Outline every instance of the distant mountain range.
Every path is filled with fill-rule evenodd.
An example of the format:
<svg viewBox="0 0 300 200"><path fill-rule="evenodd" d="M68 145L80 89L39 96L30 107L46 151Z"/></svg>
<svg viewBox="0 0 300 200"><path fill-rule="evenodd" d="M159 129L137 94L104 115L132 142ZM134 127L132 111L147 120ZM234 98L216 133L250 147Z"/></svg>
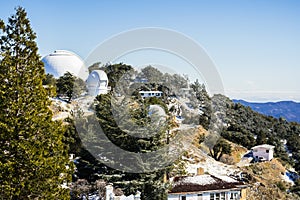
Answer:
<svg viewBox="0 0 300 200"><path fill-rule="evenodd" d="M253 110L265 115L272 116L276 118L282 117L286 119L287 121L292 122L296 122L300 123L300 103L298 103L291 101L270 102L264 103L255 103L249 102L242 100L233 100L233 102L242 104L242 105L251 107Z"/></svg>

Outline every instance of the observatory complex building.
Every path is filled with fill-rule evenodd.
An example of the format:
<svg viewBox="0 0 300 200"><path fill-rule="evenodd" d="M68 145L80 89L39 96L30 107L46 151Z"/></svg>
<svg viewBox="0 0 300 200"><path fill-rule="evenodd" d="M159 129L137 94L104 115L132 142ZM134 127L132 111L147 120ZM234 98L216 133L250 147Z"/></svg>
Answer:
<svg viewBox="0 0 300 200"><path fill-rule="evenodd" d="M46 73L52 74L56 79L63 75L67 72L69 72L75 76L82 79L82 80L86 81L87 90L89 95L94 96L101 94L105 94L109 91L108 82L108 78L106 73L102 70L94 70L89 74L88 70L83 61L79 56L74 53L70 51L64 50L56 50L50 54L43 57L42 61L44 64Z"/></svg>

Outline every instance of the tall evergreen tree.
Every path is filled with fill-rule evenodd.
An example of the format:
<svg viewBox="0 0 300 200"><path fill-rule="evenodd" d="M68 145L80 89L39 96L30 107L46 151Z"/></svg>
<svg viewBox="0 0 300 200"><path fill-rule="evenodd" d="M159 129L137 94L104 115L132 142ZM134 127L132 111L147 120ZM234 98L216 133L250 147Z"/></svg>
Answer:
<svg viewBox="0 0 300 200"><path fill-rule="evenodd" d="M30 23L26 12L23 8L18 7L15 14L10 17L7 24L0 20L0 130L0 197L6 199L69 199L69 191L62 186L64 182L70 181L72 168L68 158L68 150L67 146L63 141L63 135L64 128L60 122L52 121L52 114L49 108L50 102L47 96L46 90L42 87L42 81L45 77L44 67L39 55L37 45L35 41L36 35L31 28Z"/></svg>
<svg viewBox="0 0 300 200"><path fill-rule="evenodd" d="M65 96L69 99L66 99L70 102L72 98L75 98L79 96L85 91L86 87L85 88L85 83L82 79L78 78L70 73L71 72L66 72L65 74L57 79L56 85L57 91L57 95L58 97Z"/></svg>

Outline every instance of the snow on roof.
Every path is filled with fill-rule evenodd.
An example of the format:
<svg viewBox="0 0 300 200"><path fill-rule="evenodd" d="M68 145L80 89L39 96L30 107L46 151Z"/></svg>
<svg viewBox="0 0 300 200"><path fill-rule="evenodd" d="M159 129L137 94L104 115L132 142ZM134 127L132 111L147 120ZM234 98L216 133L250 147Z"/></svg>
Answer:
<svg viewBox="0 0 300 200"><path fill-rule="evenodd" d="M214 178L210 175L200 175L198 176L186 177L179 181L180 182L175 183L175 185L178 184L196 184L200 185L213 184L216 182Z"/></svg>
<svg viewBox="0 0 300 200"><path fill-rule="evenodd" d="M263 148L268 149L272 149L276 147L271 145L265 144L261 144L263 145L260 145L252 147L252 149Z"/></svg>
<svg viewBox="0 0 300 200"><path fill-rule="evenodd" d="M173 186L169 193L188 193L199 192L217 190L223 190L237 188L243 187L247 187L247 185L243 184L243 183L226 176L201 175L196 175L198 176L184 177L175 177L173 182Z"/></svg>

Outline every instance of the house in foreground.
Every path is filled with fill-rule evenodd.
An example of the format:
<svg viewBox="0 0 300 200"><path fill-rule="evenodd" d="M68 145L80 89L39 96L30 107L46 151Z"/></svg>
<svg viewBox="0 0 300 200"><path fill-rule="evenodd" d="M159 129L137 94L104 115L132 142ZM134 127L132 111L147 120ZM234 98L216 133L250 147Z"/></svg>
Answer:
<svg viewBox="0 0 300 200"><path fill-rule="evenodd" d="M200 175L189 177L176 177L174 178L171 190L168 193L168 200L246 200L246 189L248 186L241 182L231 178L227 176L216 176L210 175L204 174L206 175Z"/></svg>
<svg viewBox="0 0 300 200"><path fill-rule="evenodd" d="M264 145L259 145L254 147L251 149L253 154L253 157L255 161L269 161L273 159L273 155L275 146L270 145L266 144L262 144Z"/></svg>

